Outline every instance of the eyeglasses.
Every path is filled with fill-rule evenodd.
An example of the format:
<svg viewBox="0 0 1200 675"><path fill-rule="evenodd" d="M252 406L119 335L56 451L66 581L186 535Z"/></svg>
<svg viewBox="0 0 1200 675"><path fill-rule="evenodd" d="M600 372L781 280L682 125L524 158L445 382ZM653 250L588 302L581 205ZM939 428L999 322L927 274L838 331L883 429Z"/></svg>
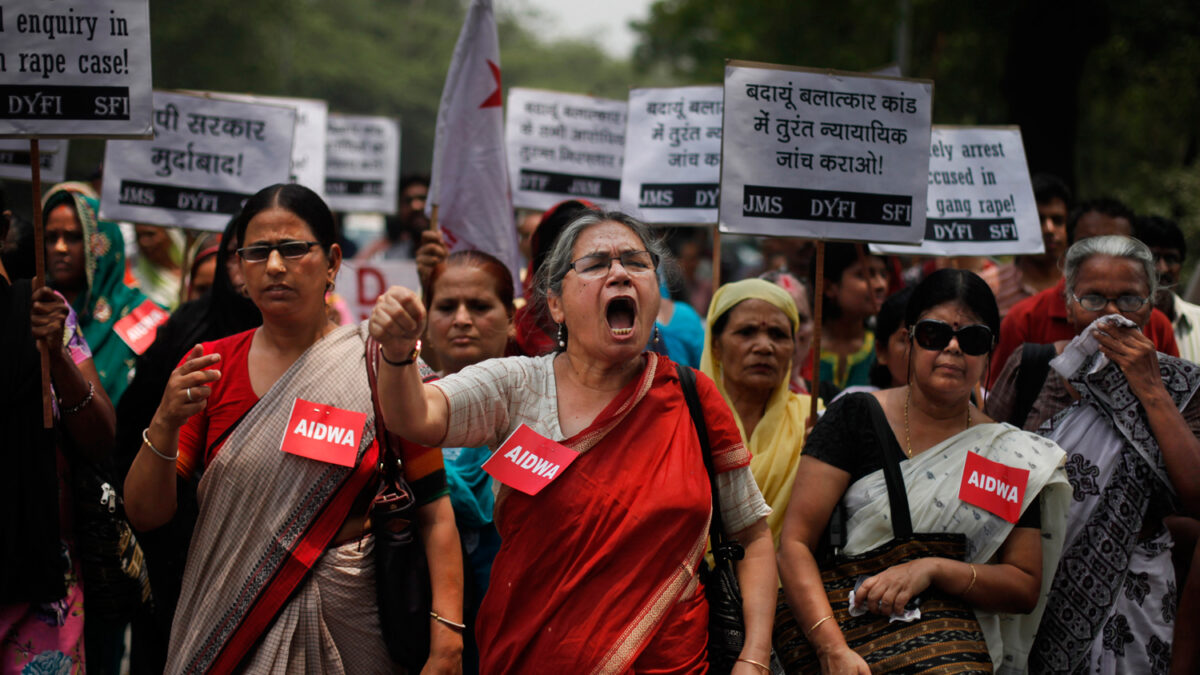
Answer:
<svg viewBox="0 0 1200 675"><path fill-rule="evenodd" d="M589 278L597 278L605 276L609 273L613 260L619 260L623 268L630 274L652 273L657 267L659 259L655 253L644 251L627 251L615 256L600 253L584 256L574 261L569 265L580 277Z"/></svg>
<svg viewBox="0 0 1200 675"><path fill-rule="evenodd" d="M1149 301L1149 297L1145 297L1129 294L1119 296L1115 298L1110 298L1100 294L1090 293L1081 297L1073 294L1075 301L1086 310L1094 312L1103 310L1112 301L1120 312L1134 312L1138 310Z"/></svg>
<svg viewBox="0 0 1200 675"><path fill-rule="evenodd" d="M278 251L283 259L298 259L304 257L313 246L319 246L318 242L304 241L285 241L274 244L263 244L250 246L237 249L239 256L246 262L262 262L268 259L272 251Z"/></svg>
<svg viewBox="0 0 1200 675"><path fill-rule="evenodd" d="M948 346L952 338L956 339L961 350L967 355L980 356L989 352L993 344L993 333L987 326L980 324L967 325L956 330L948 323L933 319L925 319L917 322L909 332L917 344L924 349L939 352Z"/></svg>

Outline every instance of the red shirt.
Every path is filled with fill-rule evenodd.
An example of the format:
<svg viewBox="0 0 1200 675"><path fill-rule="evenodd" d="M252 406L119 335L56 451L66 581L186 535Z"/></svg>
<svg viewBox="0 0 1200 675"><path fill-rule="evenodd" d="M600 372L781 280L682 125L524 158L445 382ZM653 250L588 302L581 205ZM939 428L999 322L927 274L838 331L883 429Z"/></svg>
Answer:
<svg viewBox="0 0 1200 675"><path fill-rule="evenodd" d="M1067 319L1064 277L1053 287L1040 292L1015 304L1002 321L1000 339L996 350L992 357L988 387L993 386L1009 356L1025 342L1045 344L1061 340L1069 340L1075 337L1074 329ZM1154 343L1157 350L1171 356L1178 356L1179 352L1170 320L1159 310L1153 308L1149 321L1142 332Z"/></svg>
<svg viewBox="0 0 1200 675"><path fill-rule="evenodd" d="M213 367L221 372L221 378L210 385L212 391L205 409L191 417L180 430L179 453L176 472L184 478L192 478L196 471L209 463L216 454L215 448L209 453L210 446L227 430L241 419L259 400L251 386L248 365L248 358L251 342L256 328L245 332L202 344L204 354L219 353L221 360Z"/></svg>

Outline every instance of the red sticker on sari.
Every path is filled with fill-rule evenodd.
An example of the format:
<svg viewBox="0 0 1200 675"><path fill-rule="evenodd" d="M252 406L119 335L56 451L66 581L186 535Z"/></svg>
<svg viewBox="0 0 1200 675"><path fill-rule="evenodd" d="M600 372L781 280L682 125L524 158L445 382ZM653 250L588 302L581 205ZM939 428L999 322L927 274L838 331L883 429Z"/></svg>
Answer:
<svg viewBox="0 0 1200 675"><path fill-rule="evenodd" d="M959 495L960 500L986 510L1012 523L1016 523L1020 517L1029 475L1029 470L1013 467L987 459L976 453L968 451L966 458Z"/></svg>
<svg viewBox="0 0 1200 675"><path fill-rule="evenodd" d="M529 495L535 495L560 476L580 454L573 450L539 435L523 423L508 438L483 466L484 470L501 483Z"/></svg>
<svg viewBox="0 0 1200 675"><path fill-rule="evenodd" d="M315 460L350 467L355 466L362 433L367 417L366 413L350 411L324 404L314 403L296 397L281 445L282 451Z"/></svg>
<svg viewBox="0 0 1200 675"><path fill-rule="evenodd" d="M168 313L150 300L145 301L113 325L113 330L130 348L135 354L140 355L153 343L156 335L157 327L166 322L169 317Z"/></svg>

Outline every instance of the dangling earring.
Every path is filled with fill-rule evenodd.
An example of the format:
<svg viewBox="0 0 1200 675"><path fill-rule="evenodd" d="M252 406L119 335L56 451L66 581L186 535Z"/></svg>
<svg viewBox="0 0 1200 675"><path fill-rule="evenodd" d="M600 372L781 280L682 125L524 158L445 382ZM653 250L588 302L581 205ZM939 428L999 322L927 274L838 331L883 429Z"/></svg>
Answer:
<svg viewBox="0 0 1200 675"><path fill-rule="evenodd" d="M656 325L654 329L654 333L653 342L656 347L660 344L660 338L661 334L658 326Z"/></svg>
<svg viewBox="0 0 1200 675"><path fill-rule="evenodd" d="M560 349L565 349L566 345L564 324L558 324L557 337L557 344Z"/></svg>

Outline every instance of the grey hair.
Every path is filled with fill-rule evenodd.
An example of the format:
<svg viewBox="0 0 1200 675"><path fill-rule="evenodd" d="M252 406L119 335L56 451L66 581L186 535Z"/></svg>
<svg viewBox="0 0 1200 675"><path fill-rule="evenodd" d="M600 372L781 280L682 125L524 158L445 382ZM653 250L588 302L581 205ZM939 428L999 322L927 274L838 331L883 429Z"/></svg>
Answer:
<svg viewBox="0 0 1200 675"><path fill-rule="evenodd" d="M612 221L628 227L642 242L646 249L657 256L659 260L658 269L666 273L669 280L675 276L674 258L662 238L643 222L627 214L617 211L588 210L582 212L566 225L558 236L540 268L536 271L535 293L540 301L561 294L562 280L570 269L572 252L577 241L584 231L595 225Z"/></svg>
<svg viewBox="0 0 1200 675"><path fill-rule="evenodd" d="M1091 257L1099 255L1125 259L1138 263L1142 267L1148 283L1149 297L1153 298L1157 290L1158 283L1155 259L1149 248L1142 242L1136 239L1120 235L1090 237L1077 241L1066 252L1064 264L1065 287L1064 292L1068 303L1072 301L1081 266Z"/></svg>

